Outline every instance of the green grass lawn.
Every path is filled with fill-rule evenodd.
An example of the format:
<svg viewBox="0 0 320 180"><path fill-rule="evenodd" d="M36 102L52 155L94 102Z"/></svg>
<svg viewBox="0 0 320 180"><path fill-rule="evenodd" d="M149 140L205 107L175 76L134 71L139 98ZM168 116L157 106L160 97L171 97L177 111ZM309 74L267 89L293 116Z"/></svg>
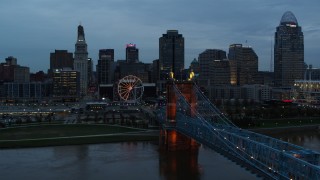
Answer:
<svg viewBox="0 0 320 180"><path fill-rule="evenodd" d="M0 140L15 140L26 139L47 138L62 137L91 135L106 134L120 133L129 132L135 132L140 130L123 127L116 126L100 125L83 125L42 125L23 127L8 128L4 129L0 129Z"/></svg>
<svg viewBox="0 0 320 180"><path fill-rule="evenodd" d="M117 126L101 125L83 125L79 124L77 125L41 125L24 127L20 127L0 129L0 148L6 148L29 147L50 146L83 144L102 143L112 142L131 141L155 140L158 138L155 136L146 136L142 134L138 135L128 134L119 134L117 133L136 132L142 132L145 130L141 130ZM78 137L74 136L85 136L87 135L99 135L101 136ZM46 138L54 138L52 139L44 139Z"/></svg>

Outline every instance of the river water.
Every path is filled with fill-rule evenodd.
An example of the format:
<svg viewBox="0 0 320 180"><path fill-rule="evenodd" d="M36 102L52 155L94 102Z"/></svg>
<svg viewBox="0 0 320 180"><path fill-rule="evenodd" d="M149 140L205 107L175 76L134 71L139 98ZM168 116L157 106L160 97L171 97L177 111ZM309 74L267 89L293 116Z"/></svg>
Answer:
<svg viewBox="0 0 320 180"><path fill-rule="evenodd" d="M89 145L67 146L15 149L4 149L0 150L0 180L12 180L21 179L30 180L34 179L53 180L126 180L144 179L157 180L173 180L177 179L188 180L237 179L243 180L260 179L255 175L248 171L221 155L210 149L204 147L200 147L199 151L191 153L186 152L182 153L164 153L160 151L157 144L152 142L126 142L122 143L97 144ZM274 136L293 143L315 150L320 151L320 134L318 131L287 134L278 134Z"/></svg>
<svg viewBox="0 0 320 180"><path fill-rule="evenodd" d="M271 136L282 140L294 144L304 147L308 149L314 150L320 152L320 131L318 130L303 130L299 132L294 132L283 134L281 133L269 135Z"/></svg>

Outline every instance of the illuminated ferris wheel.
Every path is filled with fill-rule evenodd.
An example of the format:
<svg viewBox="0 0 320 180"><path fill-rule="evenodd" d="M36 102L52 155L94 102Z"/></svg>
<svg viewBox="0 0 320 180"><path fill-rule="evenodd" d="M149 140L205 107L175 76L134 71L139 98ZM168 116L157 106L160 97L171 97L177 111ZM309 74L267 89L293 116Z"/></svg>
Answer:
<svg viewBox="0 0 320 180"><path fill-rule="evenodd" d="M118 87L118 93L120 98L125 101L135 101L139 100L142 97L144 89L142 82L138 77L131 75L129 75L119 80Z"/></svg>

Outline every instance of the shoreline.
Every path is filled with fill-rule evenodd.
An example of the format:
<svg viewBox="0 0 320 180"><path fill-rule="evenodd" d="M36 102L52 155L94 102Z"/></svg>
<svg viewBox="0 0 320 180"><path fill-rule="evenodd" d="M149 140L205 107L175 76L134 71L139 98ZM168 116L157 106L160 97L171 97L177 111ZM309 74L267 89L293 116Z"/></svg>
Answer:
<svg viewBox="0 0 320 180"><path fill-rule="evenodd" d="M151 130L145 129L147 130L132 132L115 133L107 134L81 135L71 136L54 137L44 138L36 138L22 139L0 140L0 149L28 148L35 147L60 146L77 145L89 144L110 143L124 142L141 141L155 141L159 140L159 130ZM265 128L245 129L253 132L267 135L271 135L281 133L291 133L305 131L316 131L316 130L320 131L320 124L314 124L316 125L293 126L281 127ZM126 126L122 128L127 128Z"/></svg>
<svg viewBox="0 0 320 180"><path fill-rule="evenodd" d="M108 143L124 142L143 141L153 141L158 140L158 136L142 135L112 135L108 136L101 136L98 138L85 137L77 138L71 137L57 138L49 140L44 140L40 139L36 140L31 140L33 141L28 140L14 141L16 142L10 141L5 141L7 142L1 141L0 144L0 151L3 149L28 148L37 147L62 146L77 145L93 144Z"/></svg>

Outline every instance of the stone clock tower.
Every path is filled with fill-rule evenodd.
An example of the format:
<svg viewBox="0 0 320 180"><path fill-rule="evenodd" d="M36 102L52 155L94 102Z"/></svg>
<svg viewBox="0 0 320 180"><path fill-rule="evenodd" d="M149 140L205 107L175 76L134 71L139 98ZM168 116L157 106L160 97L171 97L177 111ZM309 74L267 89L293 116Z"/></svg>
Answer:
<svg viewBox="0 0 320 180"><path fill-rule="evenodd" d="M78 28L78 32L77 41L75 45L74 60L74 70L80 72L80 90L81 95L85 95L87 94L88 82L88 56L87 45L85 39L84 29L83 26L79 25Z"/></svg>

